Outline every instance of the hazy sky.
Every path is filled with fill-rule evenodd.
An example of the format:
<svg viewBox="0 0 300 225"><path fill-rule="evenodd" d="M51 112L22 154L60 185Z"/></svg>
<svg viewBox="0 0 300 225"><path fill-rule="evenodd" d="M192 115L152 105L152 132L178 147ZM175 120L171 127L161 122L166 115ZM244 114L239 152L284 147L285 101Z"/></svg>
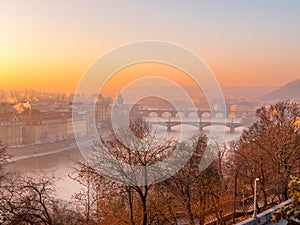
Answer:
<svg viewBox="0 0 300 225"><path fill-rule="evenodd" d="M105 1L67 0L63 1L55 0L51 1L29 0L2 0L0 5L0 88L30 88L53 91L74 91L80 78L91 63L104 53L120 45L135 41L154 39L172 42L182 45L193 51L207 63L214 72L220 83L225 86L276 86L285 84L300 77L300 0L294 0L215 0L199 1L154 0L148 1Z"/></svg>

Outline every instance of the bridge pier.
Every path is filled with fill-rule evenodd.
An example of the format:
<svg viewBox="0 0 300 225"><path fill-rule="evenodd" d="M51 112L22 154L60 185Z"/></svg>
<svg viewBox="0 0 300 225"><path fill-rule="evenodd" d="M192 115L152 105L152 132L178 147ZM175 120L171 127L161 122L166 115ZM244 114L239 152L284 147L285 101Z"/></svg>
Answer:
<svg viewBox="0 0 300 225"><path fill-rule="evenodd" d="M235 131L235 127L234 126L230 126L230 133L234 133Z"/></svg>
<svg viewBox="0 0 300 225"><path fill-rule="evenodd" d="M201 122L200 122L198 127L198 131L201 132L203 132L203 128L201 124Z"/></svg>
<svg viewBox="0 0 300 225"><path fill-rule="evenodd" d="M167 125L167 131L170 132L171 130L171 126L169 125Z"/></svg>
<svg viewBox="0 0 300 225"><path fill-rule="evenodd" d="M171 116L172 117L176 117L177 112L176 111L172 111L170 112Z"/></svg>

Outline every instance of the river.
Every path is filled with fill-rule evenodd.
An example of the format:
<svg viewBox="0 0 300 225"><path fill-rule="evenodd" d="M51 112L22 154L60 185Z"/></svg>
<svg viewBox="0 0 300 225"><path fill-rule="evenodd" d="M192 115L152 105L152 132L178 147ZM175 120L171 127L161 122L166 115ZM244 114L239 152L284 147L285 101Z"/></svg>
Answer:
<svg viewBox="0 0 300 225"><path fill-rule="evenodd" d="M68 177L74 173L73 169L77 162L84 159L83 158L78 148L71 149L53 154L35 157L19 160L15 162L5 165L6 171L12 171L21 173L34 175L38 173L44 172L50 174L48 175L53 175L59 179L56 183L57 196L65 200L70 200L74 194L80 190L81 186L75 181ZM228 128L226 128L225 137L224 141L227 142L234 139L238 138L244 128L240 127L235 129L235 133L230 133ZM198 132L198 128L186 125L185 124L184 130L187 137L192 135ZM167 135L171 137L180 134L180 126L176 126L172 128L172 131ZM206 127L203 132L209 135L209 127ZM160 128L159 130L164 133L165 129Z"/></svg>

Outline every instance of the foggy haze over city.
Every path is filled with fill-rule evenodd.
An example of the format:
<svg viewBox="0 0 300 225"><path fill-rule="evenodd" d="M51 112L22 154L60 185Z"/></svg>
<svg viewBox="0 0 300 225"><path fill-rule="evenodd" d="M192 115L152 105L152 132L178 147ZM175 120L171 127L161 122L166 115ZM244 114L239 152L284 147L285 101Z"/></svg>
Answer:
<svg viewBox="0 0 300 225"><path fill-rule="evenodd" d="M300 45L299 14L300 2L296 0L236 1L221 1L217 0L113 1L91 0L60 1L13 0L0 2L0 224L7 225L211 225L238 224L242 225L299 224L300 190Z"/></svg>

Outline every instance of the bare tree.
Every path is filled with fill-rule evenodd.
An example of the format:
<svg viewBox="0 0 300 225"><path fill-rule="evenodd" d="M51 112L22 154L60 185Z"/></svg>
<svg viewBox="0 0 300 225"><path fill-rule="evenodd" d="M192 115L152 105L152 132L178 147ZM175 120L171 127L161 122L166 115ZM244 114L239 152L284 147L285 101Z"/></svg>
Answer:
<svg viewBox="0 0 300 225"><path fill-rule="evenodd" d="M148 197L150 192L154 186L154 182L149 182L149 176L147 171L147 167L150 166L163 159L173 150L174 144L170 142L157 143L155 138L151 138L137 139L137 141L131 137L124 135L126 144L116 139L106 142L106 146L110 146L109 152L101 150L101 154L99 154L99 148L104 148L101 145L95 146L94 151L95 150L91 158L93 164L104 173L106 177L115 181L120 182L128 186L125 190L128 196L131 218L131 224L141 224L145 225L149 224L154 219L149 217L149 208ZM133 217L134 207L132 199L133 193L138 196L139 202L135 204L140 205L141 212L140 217L134 220ZM131 166L139 166L140 170L133 170ZM142 221L139 223L133 222L135 221ZM143 185L139 185L140 181Z"/></svg>
<svg viewBox="0 0 300 225"><path fill-rule="evenodd" d="M152 224L162 218L160 213L157 212L157 197L154 202L149 196L157 196L158 185L155 184L160 181L159 177L161 172L158 168L154 167L151 175L148 168L168 157L173 151L177 144L173 141L161 140L150 134L149 125L139 118L135 120L131 120L129 130L119 130L118 134L110 133L109 135L101 133L101 143L95 143L89 156L87 163L80 165L80 180L85 182L85 186L90 185L95 193L92 199L88 197L89 193L85 193L84 201L86 206L96 203L98 209L97 216L100 222L104 224L114 223L115 224L127 224L136 225L141 224L145 225Z"/></svg>
<svg viewBox="0 0 300 225"><path fill-rule="evenodd" d="M205 224L207 215L214 217L218 224L222 224L223 220L223 207L222 203L227 192L227 185L225 177L224 161L225 151L226 150L225 146L217 143L208 146L208 139L205 135L201 135L188 142L180 143L179 146L181 151L188 151L192 154L188 163L176 174L164 182L165 185L168 191L173 196L172 207L185 214L188 224L192 225L197 224ZM200 161L206 159L202 157L213 157L209 154L204 154L208 149L217 153L217 157L213 160L211 165L203 171L199 170ZM195 152L190 152L190 149L195 149Z"/></svg>
<svg viewBox="0 0 300 225"><path fill-rule="evenodd" d="M18 225L27 224L48 225L61 224L83 224L81 216L66 204L55 198L55 188L54 183L56 179L52 177L49 177L43 174L35 177L21 176L14 174L7 174L5 177L0 188L0 213L2 217L1 219L3 224L14 224Z"/></svg>
<svg viewBox="0 0 300 225"><path fill-rule="evenodd" d="M1 210L4 215L5 213L5 219L10 221L13 223L19 223L21 224L25 222L30 223L36 223L47 224L51 225L53 222L51 215L51 210L54 204L54 200L52 196L54 190L53 185L54 179L47 179L44 177L37 179L26 177L22 177L11 174L5 178L5 181L1 189Z"/></svg>
<svg viewBox="0 0 300 225"><path fill-rule="evenodd" d="M195 225L195 207L197 200L196 196L198 195L199 185L201 185L201 175L199 170L199 166L203 153L207 146L207 136L199 136L199 138L195 140L192 140L192 143L179 143L180 147L179 147L181 151L186 151L190 152L189 148L194 148L196 149L194 153L189 153L192 154L191 158L187 164L176 174L169 179L164 182L168 191L173 194L174 200L176 199L178 200L173 203L176 208L184 210L190 225ZM203 191L203 189L200 190Z"/></svg>
<svg viewBox="0 0 300 225"><path fill-rule="evenodd" d="M9 155L8 156L6 152L7 146L3 145L3 144L0 140L0 183L1 181L5 176L5 174L3 170L3 164L6 163L10 156Z"/></svg>
<svg viewBox="0 0 300 225"><path fill-rule="evenodd" d="M279 197L283 200L288 198L288 191L287 187L290 175L300 172L298 171L300 160L300 132L299 121L300 109L299 104L293 103L289 101L283 101L272 105L263 107L256 112L257 121L248 129L243 132L240 140L241 144L239 153L243 158L247 159L248 173L251 186L254 177L260 177L260 184L263 194L263 198L266 206L268 204L267 193L268 190L275 188Z"/></svg>
<svg viewBox="0 0 300 225"><path fill-rule="evenodd" d="M244 188L240 186L239 185L241 168L242 168L243 162L238 159L237 153L239 149L239 142L237 141L231 141L229 144L229 149L226 164L227 171L226 172L229 176L229 182L230 180L229 188L233 189L233 205L232 210L233 208L232 219L232 223L234 223L235 225L236 215L236 210L238 194L238 188ZM243 209L244 211L244 206Z"/></svg>
<svg viewBox="0 0 300 225"><path fill-rule="evenodd" d="M71 179L77 181L80 185L81 183L82 187L79 192L75 193L72 197L75 201L75 205L79 205L80 210L81 208L84 210L81 210L85 218L85 223L86 225L93 224L96 222L98 206L97 204L98 202L98 193L100 182L99 180L100 178L96 172L96 171L91 168L87 163L82 162L78 162L77 166L75 167L74 168L74 174L71 176L70 174Z"/></svg>

